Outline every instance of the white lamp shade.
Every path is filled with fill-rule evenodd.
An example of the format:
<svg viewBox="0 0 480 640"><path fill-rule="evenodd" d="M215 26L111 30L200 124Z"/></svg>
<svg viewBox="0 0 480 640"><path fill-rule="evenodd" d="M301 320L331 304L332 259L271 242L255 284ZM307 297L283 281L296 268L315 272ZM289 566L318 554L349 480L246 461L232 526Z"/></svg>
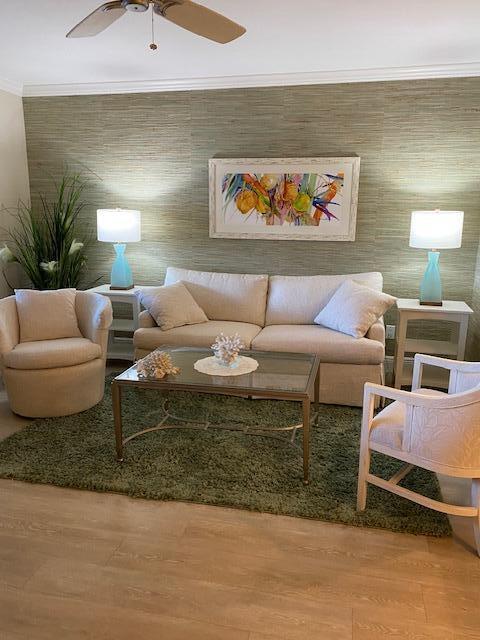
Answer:
<svg viewBox="0 0 480 640"><path fill-rule="evenodd" d="M464 211L414 211L411 215L410 242L410 247L429 249L437 249L460 248L462 240L463 221Z"/></svg>
<svg viewBox="0 0 480 640"><path fill-rule="evenodd" d="M99 209L97 212L97 237L99 241L115 243L122 243L137 242L141 240L141 216L140 211L135 210L117 209Z"/></svg>

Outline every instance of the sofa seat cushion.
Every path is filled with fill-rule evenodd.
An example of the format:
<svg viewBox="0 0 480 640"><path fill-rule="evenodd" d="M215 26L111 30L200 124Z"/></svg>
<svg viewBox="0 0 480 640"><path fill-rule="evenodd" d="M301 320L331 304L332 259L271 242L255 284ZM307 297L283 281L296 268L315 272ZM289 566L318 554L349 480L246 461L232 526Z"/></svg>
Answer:
<svg viewBox="0 0 480 640"><path fill-rule="evenodd" d="M370 436L370 441L375 444L386 446L396 450L402 450L404 430L406 419L406 405L402 402L398 401L394 401L377 414L372 421ZM428 389L418 389L416 393L432 396L440 396L445 395L444 392Z"/></svg>
<svg viewBox="0 0 480 640"><path fill-rule="evenodd" d="M101 357L102 353L99 345L85 338L66 338L62 339L27 342L20 343L11 351L4 355L4 366L14 369L32 370L37 369L48 369L78 365Z"/></svg>
<svg viewBox="0 0 480 640"><path fill-rule="evenodd" d="M357 339L342 333L318 325L272 325L264 328L254 339L252 343L252 349L271 351L277 351L318 354L323 362L334 363L361 364L381 364L384 359L384 345L377 341L364 338Z"/></svg>
<svg viewBox="0 0 480 640"><path fill-rule="evenodd" d="M222 332L226 335L239 334L248 350L253 339L262 328L254 324L240 322L220 321L209 321L200 324L183 326L164 331L157 327L151 328L142 328L135 331L134 338L135 349L152 350L163 345L176 346L185 346L210 348L217 336Z"/></svg>

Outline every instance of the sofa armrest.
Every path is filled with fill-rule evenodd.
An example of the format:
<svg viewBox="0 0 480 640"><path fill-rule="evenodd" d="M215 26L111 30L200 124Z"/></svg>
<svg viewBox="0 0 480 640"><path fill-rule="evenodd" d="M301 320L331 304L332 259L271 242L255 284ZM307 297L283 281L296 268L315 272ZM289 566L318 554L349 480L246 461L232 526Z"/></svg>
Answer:
<svg viewBox="0 0 480 640"><path fill-rule="evenodd" d="M0 368L3 368L3 355L9 352L19 343L20 335L19 323L17 310L15 296L10 296L6 298L0 299Z"/></svg>
<svg viewBox="0 0 480 640"><path fill-rule="evenodd" d="M113 316L111 303L108 298L99 294L86 291L77 291L75 304L78 323L80 331L84 337L89 339L93 342L98 344L102 347L102 351L106 356L106 348L108 340L108 331L111 325Z"/></svg>
<svg viewBox="0 0 480 640"><path fill-rule="evenodd" d="M157 327L157 325L155 321L148 311L145 310L140 313L138 318L139 328L152 328Z"/></svg>
<svg viewBox="0 0 480 640"><path fill-rule="evenodd" d="M385 346L385 326L384 321L382 316L371 326L366 335L367 338L380 342Z"/></svg>

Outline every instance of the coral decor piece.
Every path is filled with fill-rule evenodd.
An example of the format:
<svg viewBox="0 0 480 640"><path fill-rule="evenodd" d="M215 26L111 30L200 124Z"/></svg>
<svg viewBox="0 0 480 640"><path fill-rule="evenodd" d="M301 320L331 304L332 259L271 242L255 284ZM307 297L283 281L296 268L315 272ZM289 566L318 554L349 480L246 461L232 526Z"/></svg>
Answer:
<svg viewBox="0 0 480 640"><path fill-rule="evenodd" d="M176 375L180 372L180 368L173 365L173 362L170 354L164 351L156 350L143 358L136 363L136 366L138 377L142 379L162 379L168 375Z"/></svg>
<svg viewBox="0 0 480 640"><path fill-rule="evenodd" d="M223 366L230 367L234 364L238 357L239 351L245 347L243 341L237 333L232 336L226 336L222 333L216 337L215 341L212 345L212 349L218 362Z"/></svg>

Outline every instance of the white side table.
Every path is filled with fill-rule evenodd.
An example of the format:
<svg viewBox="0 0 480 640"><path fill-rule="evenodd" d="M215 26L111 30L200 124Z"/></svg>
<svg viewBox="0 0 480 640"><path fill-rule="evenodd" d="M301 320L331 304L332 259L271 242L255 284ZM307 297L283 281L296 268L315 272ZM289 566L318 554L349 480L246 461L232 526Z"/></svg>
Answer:
<svg viewBox="0 0 480 640"><path fill-rule="evenodd" d="M111 359L126 360L133 360L134 356L133 339L133 333L138 327L138 316L140 312L140 304L135 294L139 289L149 288L146 286L137 286L128 290L111 290L109 284L104 284L87 290L88 291L101 294L109 298L112 303L122 303L131 305L132 309L132 318L114 318L110 330L107 354L107 358ZM115 336L115 331L130 334L125 336Z"/></svg>
<svg viewBox="0 0 480 640"><path fill-rule="evenodd" d="M397 299L398 317L398 324L396 330L396 335L394 365L394 386L399 389L403 385L411 384L411 375L404 372L404 365L405 353L421 353L438 355L460 360L464 359L469 316L473 311L464 301L443 301L443 306L436 306L420 305L418 299ZM417 339L407 338L408 322L412 320L445 321L456 323L456 330L452 331L449 341L443 341L431 339Z"/></svg>

